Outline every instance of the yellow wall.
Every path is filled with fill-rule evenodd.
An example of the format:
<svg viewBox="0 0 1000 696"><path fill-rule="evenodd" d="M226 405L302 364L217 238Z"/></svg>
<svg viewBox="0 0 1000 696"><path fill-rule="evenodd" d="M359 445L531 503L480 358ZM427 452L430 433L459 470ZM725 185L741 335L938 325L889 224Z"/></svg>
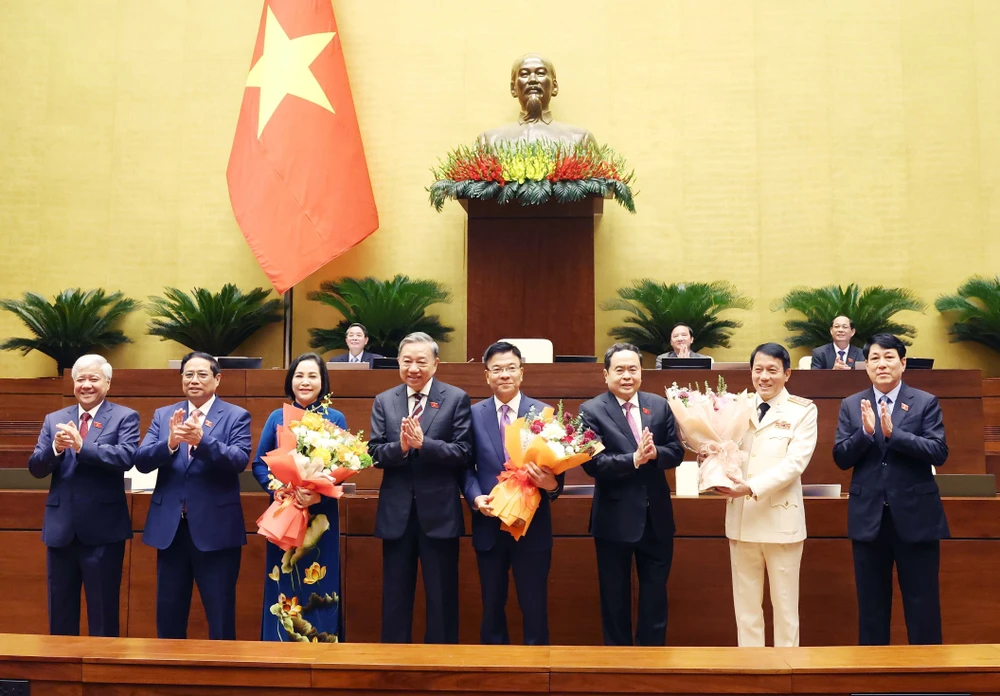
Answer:
<svg viewBox="0 0 1000 696"><path fill-rule="evenodd" d="M730 280L756 301L730 351L716 351L716 358L742 360L758 341L785 337L782 320L768 305L792 286L855 282L909 286L930 303L972 274L1000 272L1000 3L991 0L717 0L606 2L510 0L502 5L451 0L338 0L334 1L381 220L380 232L306 281L296 291L295 350L306 349L308 327L335 322L335 313L304 299L323 280L343 275L403 273L442 280L456 296L440 313L457 331L443 358L464 360L464 213L456 203L438 215L427 204L428 169L440 154L516 113L506 85L512 58L531 50L545 52L558 67L561 92L553 106L558 119L586 126L628 158L639 175L636 217L610 204L599 224L596 245L597 301L634 278L648 276L669 281ZM0 296L100 285L141 299L166 285L219 287L226 280L247 287L266 284L232 219L224 173L261 8L254 0L8 0L0 10L0 234ZM986 349L949 346L942 318L932 309L923 315L900 316L920 328L913 354L937 356L941 367L998 362ZM138 312L124 326L139 344L110 354L118 367L160 367L185 349L142 335L146 317ZM52 374L53 363L41 355L0 354L0 377ZM280 327L257 335L240 353L264 355L266 366L281 362ZM595 338L601 347L617 317L599 311ZM22 335L20 324L2 312L0 335ZM516 248L501 248L508 262L516 262Z"/></svg>

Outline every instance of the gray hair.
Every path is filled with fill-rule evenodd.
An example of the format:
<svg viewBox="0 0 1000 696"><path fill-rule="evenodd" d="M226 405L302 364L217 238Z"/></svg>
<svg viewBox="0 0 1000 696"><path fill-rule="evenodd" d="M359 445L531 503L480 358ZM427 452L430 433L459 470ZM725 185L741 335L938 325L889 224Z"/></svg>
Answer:
<svg viewBox="0 0 1000 696"><path fill-rule="evenodd" d="M403 338L400 342L398 348L401 353L403 348L403 347L409 344L416 343L420 343L431 344L433 355L436 359L439 355L439 348L438 344L431 336L424 332L412 332Z"/></svg>
<svg viewBox="0 0 1000 696"><path fill-rule="evenodd" d="M108 361L103 356L95 354L88 354L80 357L76 360L71 370L71 377L75 380L82 369L93 366L98 367L103 374L107 381L111 381L113 372L112 367Z"/></svg>

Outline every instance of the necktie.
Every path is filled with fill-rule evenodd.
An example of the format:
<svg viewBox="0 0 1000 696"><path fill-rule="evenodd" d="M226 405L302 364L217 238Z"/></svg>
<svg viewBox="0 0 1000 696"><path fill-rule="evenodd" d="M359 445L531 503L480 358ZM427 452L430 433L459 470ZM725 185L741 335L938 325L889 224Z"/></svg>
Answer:
<svg viewBox="0 0 1000 696"><path fill-rule="evenodd" d="M762 402L758 407L758 421L761 422L764 418L770 407L770 404L766 403L767 402Z"/></svg>
<svg viewBox="0 0 1000 696"><path fill-rule="evenodd" d="M418 419L421 415L423 411L423 402L422 400L424 395L418 392L413 395L414 405L410 417L413 418Z"/></svg>
<svg viewBox="0 0 1000 696"><path fill-rule="evenodd" d="M839 350L838 352L839 358L841 362L845 362L845 351L843 350Z"/></svg>
<svg viewBox="0 0 1000 696"><path fill-rule="evenodd" d="M625 410L625 417L627 422L634 437L637 446L641 439L640 432L637 422L632 414L632 410L634 406L631 402L627 402L622 406Z"/></svg>
<svg viewBox="0 0 1000 696"><path fill-rule="evenodd" d="M91 414L84 412L80 417L80 426L79 431L81 439L85 439L89 430L89 422L91 418Z"/></svg>
<svg viewBox="0 0 1000 696"><path fill-rule="evenodd" d="M351 362L356 363L360 363L360 356L354 356L352 355L350 359Z"/></svg>
<svg viewBox="0 0 1000 696"><path fill-rule="evenodd" d="M879 403L883 406L888 410L892 403L892 399L886 395L882 395L879 399Z"/></svg>
<svg viewBox="0 0 1000 696"><path fill-rule="evenodd" d="M511 425L511 414L512 410L509 405L505 404L501 406L500 433L504 459L506 462L510 459L506 445L506 440L505 435L507 426Z"/></svg>

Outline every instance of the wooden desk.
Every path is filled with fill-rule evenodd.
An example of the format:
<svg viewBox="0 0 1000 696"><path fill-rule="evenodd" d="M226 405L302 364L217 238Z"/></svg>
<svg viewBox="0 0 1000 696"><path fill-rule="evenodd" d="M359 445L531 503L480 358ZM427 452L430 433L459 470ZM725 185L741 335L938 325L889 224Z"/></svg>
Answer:
<svg viewBox="0 0 1000 696"><path fill-rule="evenodd" d="M32 696L228 696L235 693L274 696L298 696L305 692L377 696L437 694L557 694L568 696L630 694L841 694L891 692L966 692L981 695L1000 694L1000 647L993 645L871 648L589 648L500 646L342 645L244 642L168 641L128 638L80 638L0 634L0 679L29 680Z"/></svg>

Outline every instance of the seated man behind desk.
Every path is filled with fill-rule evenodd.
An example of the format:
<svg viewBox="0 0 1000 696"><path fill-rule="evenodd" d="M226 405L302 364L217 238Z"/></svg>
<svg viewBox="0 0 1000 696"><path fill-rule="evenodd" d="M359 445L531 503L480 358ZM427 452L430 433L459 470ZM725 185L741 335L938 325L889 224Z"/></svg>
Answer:
<svg viewBox="0 0 1000 696"><path fill-rule="evenodd" d="M710 357L690 350L693 342L693 333L690 327L683 323L676 323L672 329L670 337L671 351L661 354L657 356L655 365L656 369L663 369L663 360L678 358L705 358Z"/></svg>
<svg viewBox="0 0 1000 696"><path fill-rule="evenodd" d="M864 355L861 349L850 343L856 332L853 320L846 316L841 315L834 318L829 332L834 342L818 347L812 351L811 369L818 370L832 369L837 370L851 370L855 368L856 363L865 361Z"/></svg>
<svg viewBox="0 0 1000 696"><path fill-rule="evenodd" d="M139 415L135 411L105 400L111 382L112 366L100 355L84 355L77 360L71 371L77 403L47 415L28 467L33 476L41 478L51 474L52 479L45 509L42 539L47 548L49 626L51 635L79 635L81 582L86 592L89 636L119 636L120 587L126 540L132 537L131 522L124 487L124 473L130 469L139 440Z"/></svg>
<svg viewBox="0 0 1000 696"><path fill-rule="evenodd" d="M371 366L376 358L382 358L382 355L369 352L365 350L369 340L368 332L365 326L359 323L353 323L348 327L345 338L348 350L345 354L339 355L331 359L330 362L344 362L355 363L366 362Z"/></svg>

